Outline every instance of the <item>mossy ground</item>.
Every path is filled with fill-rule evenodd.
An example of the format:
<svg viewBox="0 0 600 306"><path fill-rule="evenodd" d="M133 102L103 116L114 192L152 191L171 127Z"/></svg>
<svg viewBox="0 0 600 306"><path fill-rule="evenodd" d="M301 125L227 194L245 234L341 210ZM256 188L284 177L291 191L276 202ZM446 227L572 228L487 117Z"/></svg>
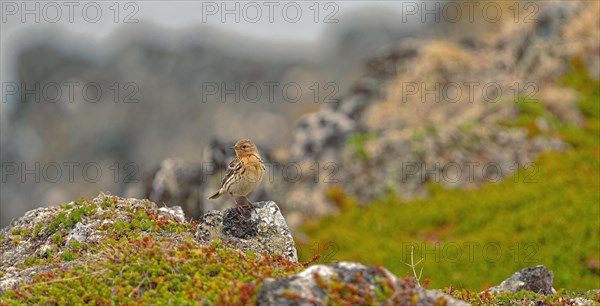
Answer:
<svg viewBox="0 0 600 306"><path fill-rule="evenodd" d="M218 241L202 245L193 237L198 227L197 222L181 222L171 215L162 213L155 205L146 200L126 199L102 195L96 199L88 201L82 199L54 208L37 210L21 219L0 238L0 249L14 251L18 249L28 256L11 256L0 261L0 271L8 271L13 280L16 268L20 280L16 289L7 291L0 295L0 305L34 304L39 305L78 305L82 304L117 305L256 305L257 295L266 278L279 278L299 272L317 259L305 263L291 262L278 255L258 254L236 250ZM326 303L340 305L400 303L407 301L419 302L421 290L411 278L404 279L400 288L393 284L380 267L375 267L381 278L376 278L378 286L372 289L357 273L356 284L342 282L334 276L329 282L319 277L318 285L326 294L324 300L313 300L318 304ZM85 242L74 242L71 238L77 227L88 229ZM289 291L289 300L305 301ZM49 244L48 251L40 254L37 250Z"/></svg>
<svg viewBox="0 0 600 306"><path fill-rule="evenodd" d="M529 291L521 291L516 293L508 292L497 294L490 294L488 291L480 292L468 289L456 290L452 286L441 291L460 300L466 301L474 305L523 305L579 305L574 303L574 299L582 299L595 302L600 304L600 293L594 292L569 292L562 290L558 291L556 295L544 295Z"/></svg>
<svg viewBox="0 0 600 306"><path fill-rule="evenodd" d="M572 291L586 290L600 288L600 115L600 82L590 79L582 64L574 60L573 70L560 81L562 85L572 87L581 94L577 105L586 119L582 127L558 122L546 136L558 136L572 147L565 152L546 152L536 159L533 167L519 170L514 176L500 183L488 184L477 190L451 190L435 185L430 186L430 197L403 203L393 194L365 205L359 205L353 198L345 196L342 189L333 189L331 195L343 210L340 214L323 218L305 226L302 231L310 237L307 245L334 245L335 253L328 256L330 260L349 260L372 264L381 264L400 276L411 274L408 267L411 245L415 245L415 259L423 258L423 279L429 279L433 288L449 287L466 288L476 292L497 284L522 268L542 264L554 271L554 286ZM535 109L523 109L515 125L529 126L538 116L550 116L544 108L537 105Z"/></svg>
<svg viewBox="0 0 600 306"><path fill-rule="evenodd" d="M21 237L15 241L8 241L8 237L2 237L4 243L19 244L22 240L50 237L53 248L42 256L33 254L15 267L22 270L43 267L30 283L21 285L15 290L9 290L0 296L0 304L51 304L72 305L85 303L98 304L171 304L175 305L195 303L217 305L243 305L253 303L264 278L270 277L277 278L300 271L305 265L291 262L281 257L237 251L217 241L209 245L201 245L193 237L197 224L173 220L157 214L151 209L136 207L130 209L119 207L119 217L113 215L116 210L117 197L107 197L105 201L99 204L81 200L62 206L53 221L42 229L22 229L15 227L10 230L12 236ZM96 228L103 238L94 244L65 243L65 233L83 219L87 222L100 219L110 221Z"/></svg>

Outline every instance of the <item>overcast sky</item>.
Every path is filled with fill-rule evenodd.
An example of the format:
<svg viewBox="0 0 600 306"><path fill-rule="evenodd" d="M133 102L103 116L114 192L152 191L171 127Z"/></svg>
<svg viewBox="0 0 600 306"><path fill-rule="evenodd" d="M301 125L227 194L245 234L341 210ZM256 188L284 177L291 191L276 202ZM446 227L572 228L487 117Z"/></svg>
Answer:
<svg viewBox="0 0 600 306"><path fill-rule="evenodd" d="M1 38L3 42L13 35L21 35L23 29L30 27L60 27L77 34L93 35L102 38L131 23L149 23L172 29L183 28L201 24L206 24L252 37L281 41L285 40L307 42L316 40L325 25L352 21L339 19L346 14L360 9L379 8L401 12L407 9L406 5L413 5L419 2L411 1L284 1L130 1L120 1L116 6L114 1L92 1L84 2L70 1L62 2L6 1L2 0Z"/></svg>
<svg viewBox="0 0 600 306"><path fill-rule="evenodd" d="M4 82L15 80L16 75L14 58L19 50L29 45L50 40L55 45L64 46L65 52L71 52L75 55L94 58L95 53L107 53L112 44L102 42L118 32L125 31L131 28L141 29L163 29L167 31L187 30L202 26L236 34L245 39L255 39L286 43L306 44L317 43L321 39L325 28L329 30L344 29L355 23L356 13L362 10L375 10L398 13L398 25L406 28L419 26L419 13L402 14L416 9L422 13L435 11L435 6L441 4L428 1L408 1L404 0L388 1L255 1L110 1L103 0L90 1L12 1L0 0L0 79ZM89 47L84 53L77 46ZM50 36L48 30L53 31Z"/></svg>

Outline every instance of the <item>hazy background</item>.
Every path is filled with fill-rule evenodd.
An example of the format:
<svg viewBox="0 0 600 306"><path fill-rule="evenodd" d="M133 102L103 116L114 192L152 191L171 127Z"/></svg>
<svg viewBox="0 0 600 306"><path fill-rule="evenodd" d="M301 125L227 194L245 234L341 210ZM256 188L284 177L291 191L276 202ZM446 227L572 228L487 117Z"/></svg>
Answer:
<svg viewBox="0 0 600 306"><path fill-rule="evenodd" d="M14 218L33 208L70 201L79 197L91 198L101 191L130 196L142 196L141 185L145 175L155 169L164 158L179 157L191 162L201 162L199 154L213 136L227 141L247 136L273 150L289 146L291 130L299 117L344 94L360 74L364 59L374 55L375 51L403 37L418 34L436 35L442 32L439 24L427 27L428 20L434 20L434 13L425 19L418 15L404 15L403 1L353 1L331 2L292 2L283 12L284 1L273 5L272 23L269 19L269 7L259 1L244 9L246 2L150 1L119 3L118 7L111 2L82 2L74 4L35 2L2 1L1 52L2 101L0 105L2 177L0 197L0 225L5 226ZM237 13L223 16L205 12L223 4ZM241 101L237 103L235 95L221 97L220 91L240 85ZM254 23L256 7L260 7L261 17ZM427 7L434 12L438 6L430 2ZM275 86L272 96L265 84ZM263 93L258 97L255 84ZM216 94L207 94L208 89L215 90ZM241 89L251 83L246 92Z"/></svg>
<svg viewBox="0 0 600 306"><path fill-rule="evenodd" d="M450 285L484 290L525 267L543 264L554 272L555 288L586 290L600 287L599 229L600 49L600 4L597 0L531 1L367 1L203 2L199 1L65 2L0 1L0 98L0 227L34 208L68 202L81 197L90 199L105 191L124 197L148 198L159 205L181 205L187 218L198 218L205 210L232 207L231 199L206 200L218 187L235 139L252 138L269 164L267 177L249 197L253 200L275 200L293 233L302 261L321 253L321 261L346 260L383 265L399 276L408 275L409 243L420 245L414 257L424 259L424 275L435 289ZM502 253L491 260L486 251L488 246L499 246ZM449 258L446 250L458 247L459 258ZM471 258L468 245L480 246Z"/></svg>

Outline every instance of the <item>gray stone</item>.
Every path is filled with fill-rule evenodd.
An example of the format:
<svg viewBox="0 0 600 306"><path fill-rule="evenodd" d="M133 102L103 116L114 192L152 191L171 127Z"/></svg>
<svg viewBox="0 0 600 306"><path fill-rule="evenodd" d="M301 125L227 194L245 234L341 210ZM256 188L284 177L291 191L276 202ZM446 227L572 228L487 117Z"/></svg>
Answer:
<svg viewBox="0 0 600 306"><path fill-rule="evenodd" d="M93 230L88 226L90 225L84 225L83 223L79 222L78 222L69 234L66 239L67 243L67 245L71 242L73 241L79 243L85 243L90 234Z"/></svg>
<svg viewBox="0 0 600 306"><path fill-rule="evenodd" d="M257 207L251 211L242 212L236 208L232 208L221 211L209 211L200 218L200 223L196 235L196 239L201 242L208 242L217 239L232 245L237 249L254 251L259 254L266 251L269 254L273 255L278 254L289 260L298 261L297 252L293 238L278 206L272 201L262 201L255 204Z"/></svg>
<svg viewBox="0 0 600 306"><path fill-rule="evenodd" d="M171 216L180 222L185 222L185 215L181 206L174 206L170 207L160 207L159 209L159 213L165 216Z"/></svg>
<svg viewBox="0 0 600 306"><path fill-rule="evenodd" d="M382 284L391 284L394 288L394 292L387 301L380 301L386 304L407 304L414 303L413 296L417 295L419 305L433 305L445 301L447 305L469 305L468 303L454 299L438 291L424 289L411 279L400 279L384 268L372 266L366 266L360 263L352 262L339 262L328 265L314 265L299 273L276 280L272 279L267 279L257 295L257 305L324 305L332 302L325 289L318 284L317 277L328 284L333 280L348 285L355 286L363 298L368 298L367 293L373 300L377 301L376 290L383 290Z"/></svg>
<svg viewBox="0 0 600 306"><path fill-rule="evenodd" d="M525 290L543 294L556 294L556 290L552 287L553 281L553 272L542 265L537 265L539 266L525 268L515 273L509 278L505 280L499 285L488 289L490 293L495 294L508 291L511 292L516 292Z"/></svg>
<svg viewBox="0 0 600 306"><path fill-rule="evenodd" d="M571 303L568 305L579 306L590 306L597 305L596 302L579 297L578 297L571 299L567 302Z"/></svg>
<svg viewBox="0 0 600 306"><path fill-rule="evenodd" d="M358 94L354 94L343 98L336 103L328 104L325 105L335 111L343 114L350 118L355 119L359 117L371 99L369 95L362 93Z"/></svg>
<svg viewBox="0 0 600 306"><path fill-rule="evenodd" d="M309 114L300 119L298 126L293 136L293 145L290 150L291 160L296 161L321 156L329 150L338 151L345 143L346 136L355 131L356 127L356 123L341 112L329 111L322 111Z"/></svg>
<svg viewBox="0 0 600 306"><path fill-rule="evenodd" d="M203 205L204 198L201 196L203 191L203 173L201 165L188 162L178 158L168 158L161 162L160 166L153 176L151 182L146 186L145 195L148 199L156 203L172 206L177 205L183 207L189 216L196 216L200 215L200 210Z"/></svg>
<svg viewBox="0 0 600 306"><path fill-rule="evenodd" d="M50 225L55 221L59 214L66 212L65 208L58 207L40 208L29 211L23 216L15 221L11 227L6 227L0 230L0 262L0 295L4 290L14 289L21 283L30 282L34 276L40 273L62 269L77 265L89 260L91 252L88 248L99 243L107 238L108 232L102 229L105 225L109 225L117 220L128 222L130 211L144 210L154 214L161 214L163 218L183 223L183 214L180 207L166 209L170 214L158 208L156 204L143 199L113 197L107 194L100 194L90 202L96 204L93 215L84 215L79 222L69 227L61 222L56 230L61 232L64 236L64 242L55 243L52 238L55 232L50 231ZM58 268L53 264L35 265L22 269L14 267L24 264L25 260L32 257L43 258L50 256L58 256L71 249L73 241L86 247L80 257L72 261L62 262ZM158 236L163 235L175 240L183 240L186 234L174 234L166 231L154 233ZM100 204L107 199L111 200L111 207L104 207ZM70 207L77 208L80 204L73 202L69 202ZM23 235L17 233L23 231L27 231L31 234ZM39 226L39 231L33 230Z"/></svg>

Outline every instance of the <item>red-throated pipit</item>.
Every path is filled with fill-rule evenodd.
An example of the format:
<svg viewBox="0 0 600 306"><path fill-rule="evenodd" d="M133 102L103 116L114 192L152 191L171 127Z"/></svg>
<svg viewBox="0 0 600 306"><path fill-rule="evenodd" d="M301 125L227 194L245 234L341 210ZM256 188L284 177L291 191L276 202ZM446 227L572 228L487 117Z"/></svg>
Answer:
<svg viewBox="0 0 600 306"><path fill-rule="evenodd" d="M228 165L220 190L208 199L216 199L225 193L229 193L237 207L243 208L237 202L234 196L244 196L253 208L254 206L247 196L250 192L258 186L262 179L265 169L264 163L259 154L255 145L248 139L242 139L237 142L233 148L235 151L236 156Z"/></svg>

